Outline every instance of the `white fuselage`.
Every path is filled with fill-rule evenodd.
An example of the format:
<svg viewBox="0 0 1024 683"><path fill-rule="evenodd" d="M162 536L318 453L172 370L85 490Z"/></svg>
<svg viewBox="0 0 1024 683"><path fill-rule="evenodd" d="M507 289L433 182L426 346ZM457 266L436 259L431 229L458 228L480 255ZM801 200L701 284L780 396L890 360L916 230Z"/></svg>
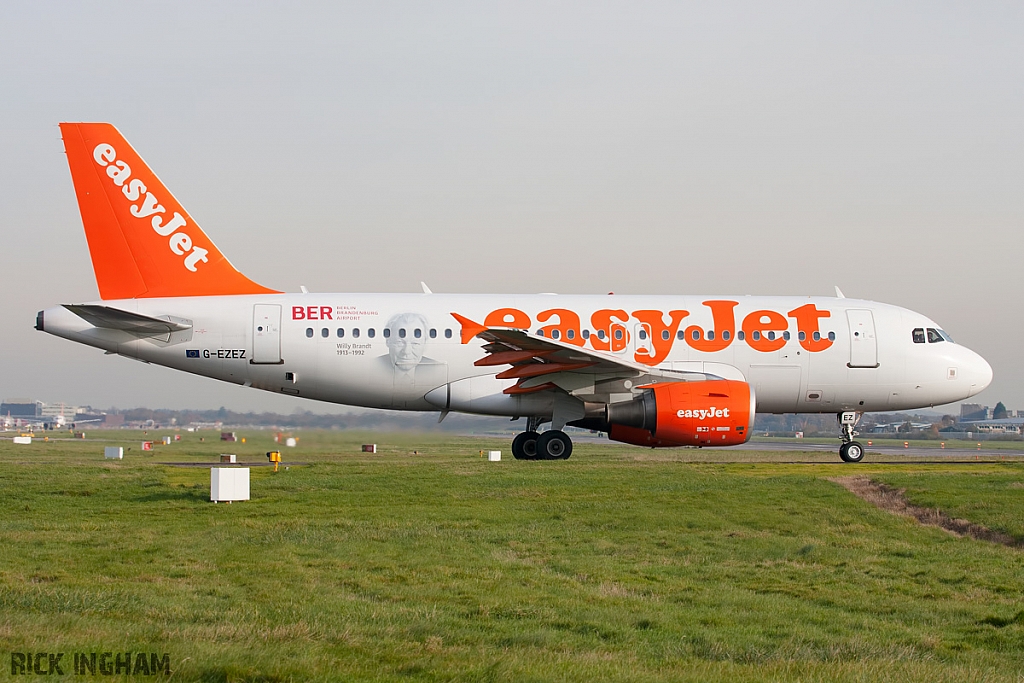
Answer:
<svg viewBox="0 0 1024 683"><path fill-rule="evenodd" d="M462 326L452 313L489 325L526 329L532 336L545 327L545 336L653 369L694 372L747 381L755 391L758 413L903 410L943 404L968 398L988 386L993 374L989 365L973 351L947 340L914 341L914 330L939 330L939 326L924 316L904 308L862 300L818 297L369 294L275 294L115 300L102 301L101 305L154 317L188 322L190 330L149 338L94 326L61 306L43 311L45 332L125 356L241 385L339 404L405 410L441 410L510 416L551 414L551 391L514 396L502 392L516 382L494 378L502 368L473 365L485 355L481 339L463 338ZM600 391L600 376L564 389L583 400ZM706 302L730 302L717 312ZM813 310L813 317L800 317L799 310Z"/></svg>

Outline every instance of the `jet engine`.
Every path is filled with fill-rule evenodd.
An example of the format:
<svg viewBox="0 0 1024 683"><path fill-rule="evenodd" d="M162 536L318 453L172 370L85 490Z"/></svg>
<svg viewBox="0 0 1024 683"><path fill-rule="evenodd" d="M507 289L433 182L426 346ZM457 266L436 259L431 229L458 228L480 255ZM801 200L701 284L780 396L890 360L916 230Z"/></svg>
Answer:
<svg viewBox="0 0 1024 683"><path fill-rule="evenodd" d="M604 406L604 421L611 440L649 447L692 446L727 446L745 443L750 437L755 415L755 395L749 384L741 381L723 379L689 382L670 382L647 385L635 399Z"/></svg>

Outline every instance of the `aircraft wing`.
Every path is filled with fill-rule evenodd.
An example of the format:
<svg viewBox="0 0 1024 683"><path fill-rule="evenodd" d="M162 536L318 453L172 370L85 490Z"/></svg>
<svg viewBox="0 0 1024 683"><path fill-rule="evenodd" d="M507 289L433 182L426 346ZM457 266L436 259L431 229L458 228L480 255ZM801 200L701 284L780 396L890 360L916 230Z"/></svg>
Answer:
<svg viewBox="0 0 1024 683"><path fill-rule="evenodd" d="M559 388L578 395L590 392L605 393L599 388L601 384L620 384L625 380L634 380L631 386L662 381L698 381L716 377L702 372L680 372L657 368L635 362L617 354L582 348L564 341L530 335L522 330L506 328L487 328L456 314L452 314L462 323L465 336L478 338L486 342L482 347L485 355L473 363L479 367L507 365L511 367L496 373L497 379L519 379L516 384L504 390L505 394L520 394ZM616 390L609 387L608 391L616 393L624 389Z"/></svg>
<svg viewBox="0 0 1024 683"><path fill-rule="evenodd" d="M123 331L141 337L152 337L167 336L173 333L190 330L192 326L189 321L156 318L101 305L66 305L65 308L74 313L95 327Z"/></svg>

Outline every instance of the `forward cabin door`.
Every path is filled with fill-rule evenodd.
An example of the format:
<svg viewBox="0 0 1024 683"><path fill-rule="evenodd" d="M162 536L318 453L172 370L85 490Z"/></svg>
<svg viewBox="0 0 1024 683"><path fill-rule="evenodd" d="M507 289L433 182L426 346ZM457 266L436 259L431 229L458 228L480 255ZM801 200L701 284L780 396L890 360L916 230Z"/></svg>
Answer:
<svg viewBox="0 0 1024 683"><path fill-rule="evenodd" d="M281 306L272 304L255 304L253 316L253 335L252 357L251 364L282 364L280 336L281 324Z"/></svg>
<svg viewBox="0 0 1024 683"><path fill-rule="evenodd" d="M877 368L879 364L877 358L877 344L873 317L870 310L847 310L850 334L850 355L849 368Z"/></svg>

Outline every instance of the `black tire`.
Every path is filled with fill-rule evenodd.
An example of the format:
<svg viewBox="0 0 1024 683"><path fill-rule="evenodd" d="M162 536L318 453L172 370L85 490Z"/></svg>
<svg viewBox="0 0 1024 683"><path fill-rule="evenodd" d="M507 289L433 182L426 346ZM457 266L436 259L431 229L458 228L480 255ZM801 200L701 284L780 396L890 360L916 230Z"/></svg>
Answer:
<svg viewBox="0 0 1024 683"><path fill-rule="evenodd" d="M537 432L528 431L521 433L515 437L512 443L512 454L515 459L526 460L533 460L538 458L537 443L539 435Z"/></svg>
<svg viewBox="0 0 1024 683"><path fill-rule="evenodd" d="M853 463L861 462L864 457L864 450L862 444L856 441L852 441L841 445L839 453L841 458L844 462Z"/></svg>
<svg viewBox="0 0 1024 683"><path fill-rule="evenodd" d="M546 460L551 460L568 459L572 452L572 442L568 435L559 430L550 430L540 434L536 443L538 458Z"/></svg>

